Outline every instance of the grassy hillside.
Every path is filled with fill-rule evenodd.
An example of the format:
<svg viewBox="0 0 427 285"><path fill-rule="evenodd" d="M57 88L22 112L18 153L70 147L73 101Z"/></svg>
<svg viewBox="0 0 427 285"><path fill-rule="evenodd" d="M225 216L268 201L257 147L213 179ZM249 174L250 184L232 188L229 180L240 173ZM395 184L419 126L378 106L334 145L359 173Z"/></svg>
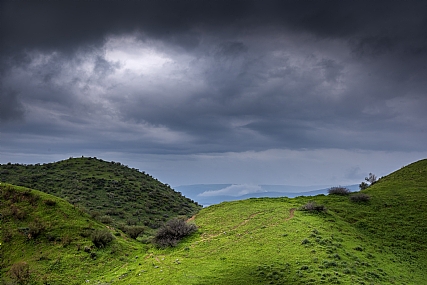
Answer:
<svg viewBox="0 0 427 285"><path fill-rule="evenodd" d="M223 203L202 209L191 222L198 226L198 231L173 248L161 249L132 240L118 237L104 249L99 249L99 259L93 261L87 254L77 250L77 244L91 244L87 238L77 238L64 248L59 241L55 244L48 239L47 234L40 242L51 245L50 256L68 256L66 264L76 263L76 284L265 284L426 284L427 276L427 160L421 160L385 177L362 192L370 196L370 200L365 202L354 202L347 196L330 195L326 196L287 198L263 198ZM35 271L34 275L37 280L48 273L47 268L56 268L55 258L34 260L33 255L44 256L36 251L29 249L34 241L20 235L19 229L14 229L15 235L22 239L21 246L25 249L18 252L14 258L3 265L2 274L9 275L10 264L29 259ZM326 207L327 211L313 212L300 210L311 201ZM67 274L72 275L67 266L50 278L49 284L65 284L55 279ZM27 223L9 215L7 228L22 227ZM16 250L21 247L10 241L10 248L2 248L3 257L9 253L13 246ZM91 223L91 228L101 226L87 217L82 222ZM45 223L49 223L48 214L43 214L38 218L47 217ZM71 207L69 211L75 211L84 217L83 213ZM43 201L42 208L50 209ZM61 215L55 214L58 221ZM83 224L79 231L87 226Z"/></svg>
<svg viewBox="0 0 427 285"><path fill-rule="evenodd" d="M382 179L363 192L372 198L367 202L357 203L351 201L348 196L325 196L289 198L265 198L223 203L202 209L195 219L200 231L176 248L167 250L149 249L144 263L129 265L129 274L125 282L132 284L396 284L426 284L427 276L427 204L427 159L408 166ZM326 206L328 212L310 212L297 210L311 201Z"/></svg>
<svg viewBox="0 0 427 285"><path fill-rule="evenodd" d="M115 225L138 225L156 228L170 218L179 215L190 216L202 207L198 204L176 192L167 185L160 182L149 175L116 162L106 162L98 158L72 158L54 163L30 165L13 164L9 163L0 165L0 181L39 190L65 199L71 203L84 208L94 217L105 223Z"/></svg>
<svg viewBox="0 0 427 285"><path fill-rule="evenodd" d="M141 244L128 240L124 234L110 229L106 226L97 222L79 208L74 207L64 200L35 190L0 183L0 284L82 284L93 276L102 276L105 272L119 268L128 262L130 254L136 249L141 250ZM102 237L106 235L112 240L104 246L98 243L96 247L93 241L94 237Z"/></svg>

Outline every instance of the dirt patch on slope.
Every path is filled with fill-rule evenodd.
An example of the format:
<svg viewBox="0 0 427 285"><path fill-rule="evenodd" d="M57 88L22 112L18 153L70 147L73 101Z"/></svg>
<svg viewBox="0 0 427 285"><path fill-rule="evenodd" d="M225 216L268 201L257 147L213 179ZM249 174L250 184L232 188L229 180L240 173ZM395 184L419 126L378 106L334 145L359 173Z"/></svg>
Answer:
<svg viewBox="0 0 427 285"><path fill-rule="evenodd" d="M287 221L293 218L294 217L294 213L296 209L297 208L291 208L290 211L290 216L284 220Z"/></svg>

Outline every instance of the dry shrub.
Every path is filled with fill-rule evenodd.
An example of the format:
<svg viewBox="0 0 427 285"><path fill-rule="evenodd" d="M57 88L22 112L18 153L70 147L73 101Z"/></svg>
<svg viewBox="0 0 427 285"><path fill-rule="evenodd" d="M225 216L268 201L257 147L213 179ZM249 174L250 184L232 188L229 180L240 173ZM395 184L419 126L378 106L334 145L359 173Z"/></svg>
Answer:
<svg viewBox="0 0 427 285"><path fill-rule="evenodd" d="M304 211L317 212L326 212L327 210L325 206L323 205L319 205L314 202L309 202L300 208Z"/></svg>
<svg viewBox="0 0 427 285"><path fill-rule="evenodd" d="M348 195L352 192L349 189L341 186L337 186L339 187L332 187L328 190L328 194L331 195L341 195L343 196Z"/></svg>
<svg viewBox="0 0 427 285"><path fill-rule="evenodd" d="M19 220L23 220L26 216L26 213L16 205L14 204L13 203L10 207L10 212L12 216Z"/></svg>
<svg viewBox="0 0 427 285"><path fill-rule="evenodd" d="M9 271L10 276L16 283L20 284L24 284L29 280L30 276L30 272L29 265L25 262L19 262L12 265Z"/></svg>
<svg viewBox="0 0 427 285"><path fill-rule="evenodd" d="M370 196L364 193L359 193L355 194L349 197L352 202L360 203L361 202L368 202L370 200Z"/></svg>
<svg viewBox="0 0 427 285"><path fill-rule="evenodd" d="M175 218L175 219L170 220L164 225L160 227L155 236L153 241L157 246L162 247L176 246L176 245L180 240L196 231L197 227L193 224L187 224L184 220Z"/></svg>

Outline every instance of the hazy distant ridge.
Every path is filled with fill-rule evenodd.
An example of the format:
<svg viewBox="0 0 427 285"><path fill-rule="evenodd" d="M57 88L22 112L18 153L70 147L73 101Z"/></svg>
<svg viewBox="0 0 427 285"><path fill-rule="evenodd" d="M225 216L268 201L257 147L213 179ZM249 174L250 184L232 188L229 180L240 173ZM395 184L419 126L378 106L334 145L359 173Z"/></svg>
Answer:
<svg viewBox="0 0 427 285"><path fill-rule="evenodd" d="M274 185L264 185L242 184L195 184L193 185L183 185L175 187L175 190L180 192L185 196L205 206L219 203L225 201L231 201L251 198L270 197L287 197L291 198L299 196L313 196L321 194L327 194L328 189L332 186L323 185L311 186ZM353 191L359 191L358 185L344 186Z"/></svg>

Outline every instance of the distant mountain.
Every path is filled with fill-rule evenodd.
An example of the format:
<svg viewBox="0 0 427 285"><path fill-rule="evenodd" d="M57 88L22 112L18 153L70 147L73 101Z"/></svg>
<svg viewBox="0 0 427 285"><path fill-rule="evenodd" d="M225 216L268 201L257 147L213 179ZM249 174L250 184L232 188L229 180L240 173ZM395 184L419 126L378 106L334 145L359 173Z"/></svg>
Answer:
<svg viewBox="0 0 427 285"><path fill-rule="evenodd" d="M241 200L250 198L271 197L286 197L291 198L299 196L313 196L321 194L327 194L330 186L321 185L319 186L302 186L280 185L262 185L240 184L196 184L192 185L183 185L174 188L185 196L205 206L207 206L220 203L224 201L230 201ZM353 192L359 190L359 185L349 185L347 186L343 186Z"/></svg>
<svg viewBox="0 0 427 285"><path fill-rule="evenodd" d="M83 208L89 212L92 216L105 223L117 226L142 225L156 228L165 221L179 215L190 216L199 210L201 206L173 190L169 185L162 183L144 172L125 166L118 162L109 162L94 158L84 157L80 158L73 158L53 163L29 165L7 163L0 165L0 181L39 190L62 198L75 205Z"/></svg>

